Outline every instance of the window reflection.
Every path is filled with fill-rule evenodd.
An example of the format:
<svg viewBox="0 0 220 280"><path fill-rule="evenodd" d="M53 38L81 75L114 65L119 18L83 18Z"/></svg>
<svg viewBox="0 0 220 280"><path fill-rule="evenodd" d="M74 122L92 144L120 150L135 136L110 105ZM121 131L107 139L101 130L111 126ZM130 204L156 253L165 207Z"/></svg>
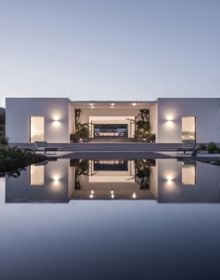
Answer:
<svg viewBox="0 0 220 280"><path fill-rule="evenodd" d="M94 163L94 171L127 171L128 169L128 161L122 160L95 160Z"/></svg>
<svg viewBox="0 0 220 280"><path fill-rule="evenodd" d="M44 184L44 166L31 165L30 168L30 185L39 186L45 185Z"/></svg>
<svg viewBox="0 0 220 280"><path fill-rule="evenodd" d="M194 163L183 163L182 168L182 184L185 185L195 185L196 183L196 164Z"/></svg>
<svg viewBox="0 0 220 280"><path fill-rule="evenodd" d="M89 161L89 182L92 183L96 183L101 182L105 183L112 182L117 182L134 183L135 181L135 170L134 163L133 161L121 160L97 160L93 161Z"/></svg>

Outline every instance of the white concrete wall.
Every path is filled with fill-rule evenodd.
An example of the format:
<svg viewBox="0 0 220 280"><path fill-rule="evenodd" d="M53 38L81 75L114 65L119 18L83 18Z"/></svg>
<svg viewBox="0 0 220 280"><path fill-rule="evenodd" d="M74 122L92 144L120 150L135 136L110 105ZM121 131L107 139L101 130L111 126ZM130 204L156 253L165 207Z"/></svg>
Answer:
<svg viewBox="0 0 220 280"><path fill-rule="evenodd" d="M199 143L214 141L220 144L220 98L191 98L186 99L182 98L163 98L158 100L158 125L157 142L162 143L175 143L182 142L181 135L182 137L182 127L181 118L184 116L196 116L196 141Z"/></svg>
<svg viewBox="0 0 220 280"><path fill-rule="evenodd" d="M68 106L70 102L68 98L6 98L6 135L9 139L9 143L26 143L30 142L30 116L45 116L45 140L51 143L63 143L70 142L69 137L69 111ZM58 120L56 127L54 124L54 120Z"/></svg>
<svg viewBox="0 0 220 280"><path fill-rule="evenodd" d="M157 138L158 122L158 105L155 103L150 109L150 119L151 129L151 133L156 134L156 141L157 143Z"/></svg>

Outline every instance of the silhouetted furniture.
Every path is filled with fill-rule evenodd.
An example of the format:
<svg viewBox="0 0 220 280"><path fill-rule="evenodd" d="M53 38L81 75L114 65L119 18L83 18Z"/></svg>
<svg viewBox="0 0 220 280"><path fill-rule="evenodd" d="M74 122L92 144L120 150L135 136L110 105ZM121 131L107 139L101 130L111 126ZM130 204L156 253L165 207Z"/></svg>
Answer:
<svg viewBox="0 0 220 280"><path fill-rule="evenodd" d="M187 142L183 143L181 147L177 148L177 152L183 152L185 155L188 151L189 152L194 156L198 155L197 154L197 144L193 142L194 143L190 142Z"/></svg>
<svg viewBox="0 0 220 280"><path fill-rule="evenodd" d="M57 151L57 147L53 147L49 146L49 144L45 141L35 141L36 149L37 151L41 151L45 153L46 154L48 152L52 152L56 153Z"/></svg>

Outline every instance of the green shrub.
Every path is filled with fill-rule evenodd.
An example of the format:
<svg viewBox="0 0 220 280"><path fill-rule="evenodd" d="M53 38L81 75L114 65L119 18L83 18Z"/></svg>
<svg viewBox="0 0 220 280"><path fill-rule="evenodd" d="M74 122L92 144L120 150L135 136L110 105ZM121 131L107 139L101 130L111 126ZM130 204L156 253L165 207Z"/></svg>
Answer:
<svg viewBox="0 0 220 280"><path fill-rule="evenodd" d="M80 131L79 129L77 133L79 137L79 138L86 139L90 138L89 137L89 128L86 126L84 126L80 128Z"/></svg>
<svg viewBox="0 0 220 280"><path fill-rule="evenodd" d="M0 173L8 172L9 171L18 169L23 168L28 165L39 162L45 160L46 157L44 155L36 154L32 153L34 152L28 152L21 149L16 148L12 148L5 146L1 146L0 149Z"/></svg>
<svg viewBox="0 0 220 280"><path fill-rule="evenodd" d="M200 144L198 148L198 150L205 151L207 150L207 146L204 144Z"/></svg>
<svg viewBox="0 0 220 280"><path fill-rule="evenodd" d="M78 142L79 139L82 139L87 140L89 137L89 128L87 124L78 124L77 128L75 133L70 134L70 140L73 142Z"/></svg>
<svg viewBox="0 0 220 280"><path fill-rule="evenodd" d="M208 142L207 148L208 152L212 154L213 153L214 153L218 152L218 148L216 144L214 142L210 142L209 144Z"/></svg>
<svg viewBox="0 0 220 280"><path fill-rule="evenodd" d="M8 138L4 137L6 136L0 135L0 145L6 146L7 144L8 146Z"/></svg>
<svg viewBox="0 0 220 280"><path fill-rule="evenodd" d="M77 134L73 133L71 134L70 135L70 140L73 142L77 142L79 140L79 136Z"/></svg>

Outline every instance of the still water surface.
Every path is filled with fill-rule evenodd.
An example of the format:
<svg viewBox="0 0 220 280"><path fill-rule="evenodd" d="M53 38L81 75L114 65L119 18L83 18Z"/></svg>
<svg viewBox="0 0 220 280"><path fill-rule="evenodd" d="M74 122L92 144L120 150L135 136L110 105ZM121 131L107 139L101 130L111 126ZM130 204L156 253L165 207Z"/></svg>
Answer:
<svg viewBox="0 0 220 280"><path fill-rule="evenodd" d="M173 159L135 160L67 160L62 160L47 162L29 167L16 178L8 177L0 179L0 219L1 223L0 238L0 279L120 279L220 279L220 204L220 167L199 162L179 162Z"/></svg>

